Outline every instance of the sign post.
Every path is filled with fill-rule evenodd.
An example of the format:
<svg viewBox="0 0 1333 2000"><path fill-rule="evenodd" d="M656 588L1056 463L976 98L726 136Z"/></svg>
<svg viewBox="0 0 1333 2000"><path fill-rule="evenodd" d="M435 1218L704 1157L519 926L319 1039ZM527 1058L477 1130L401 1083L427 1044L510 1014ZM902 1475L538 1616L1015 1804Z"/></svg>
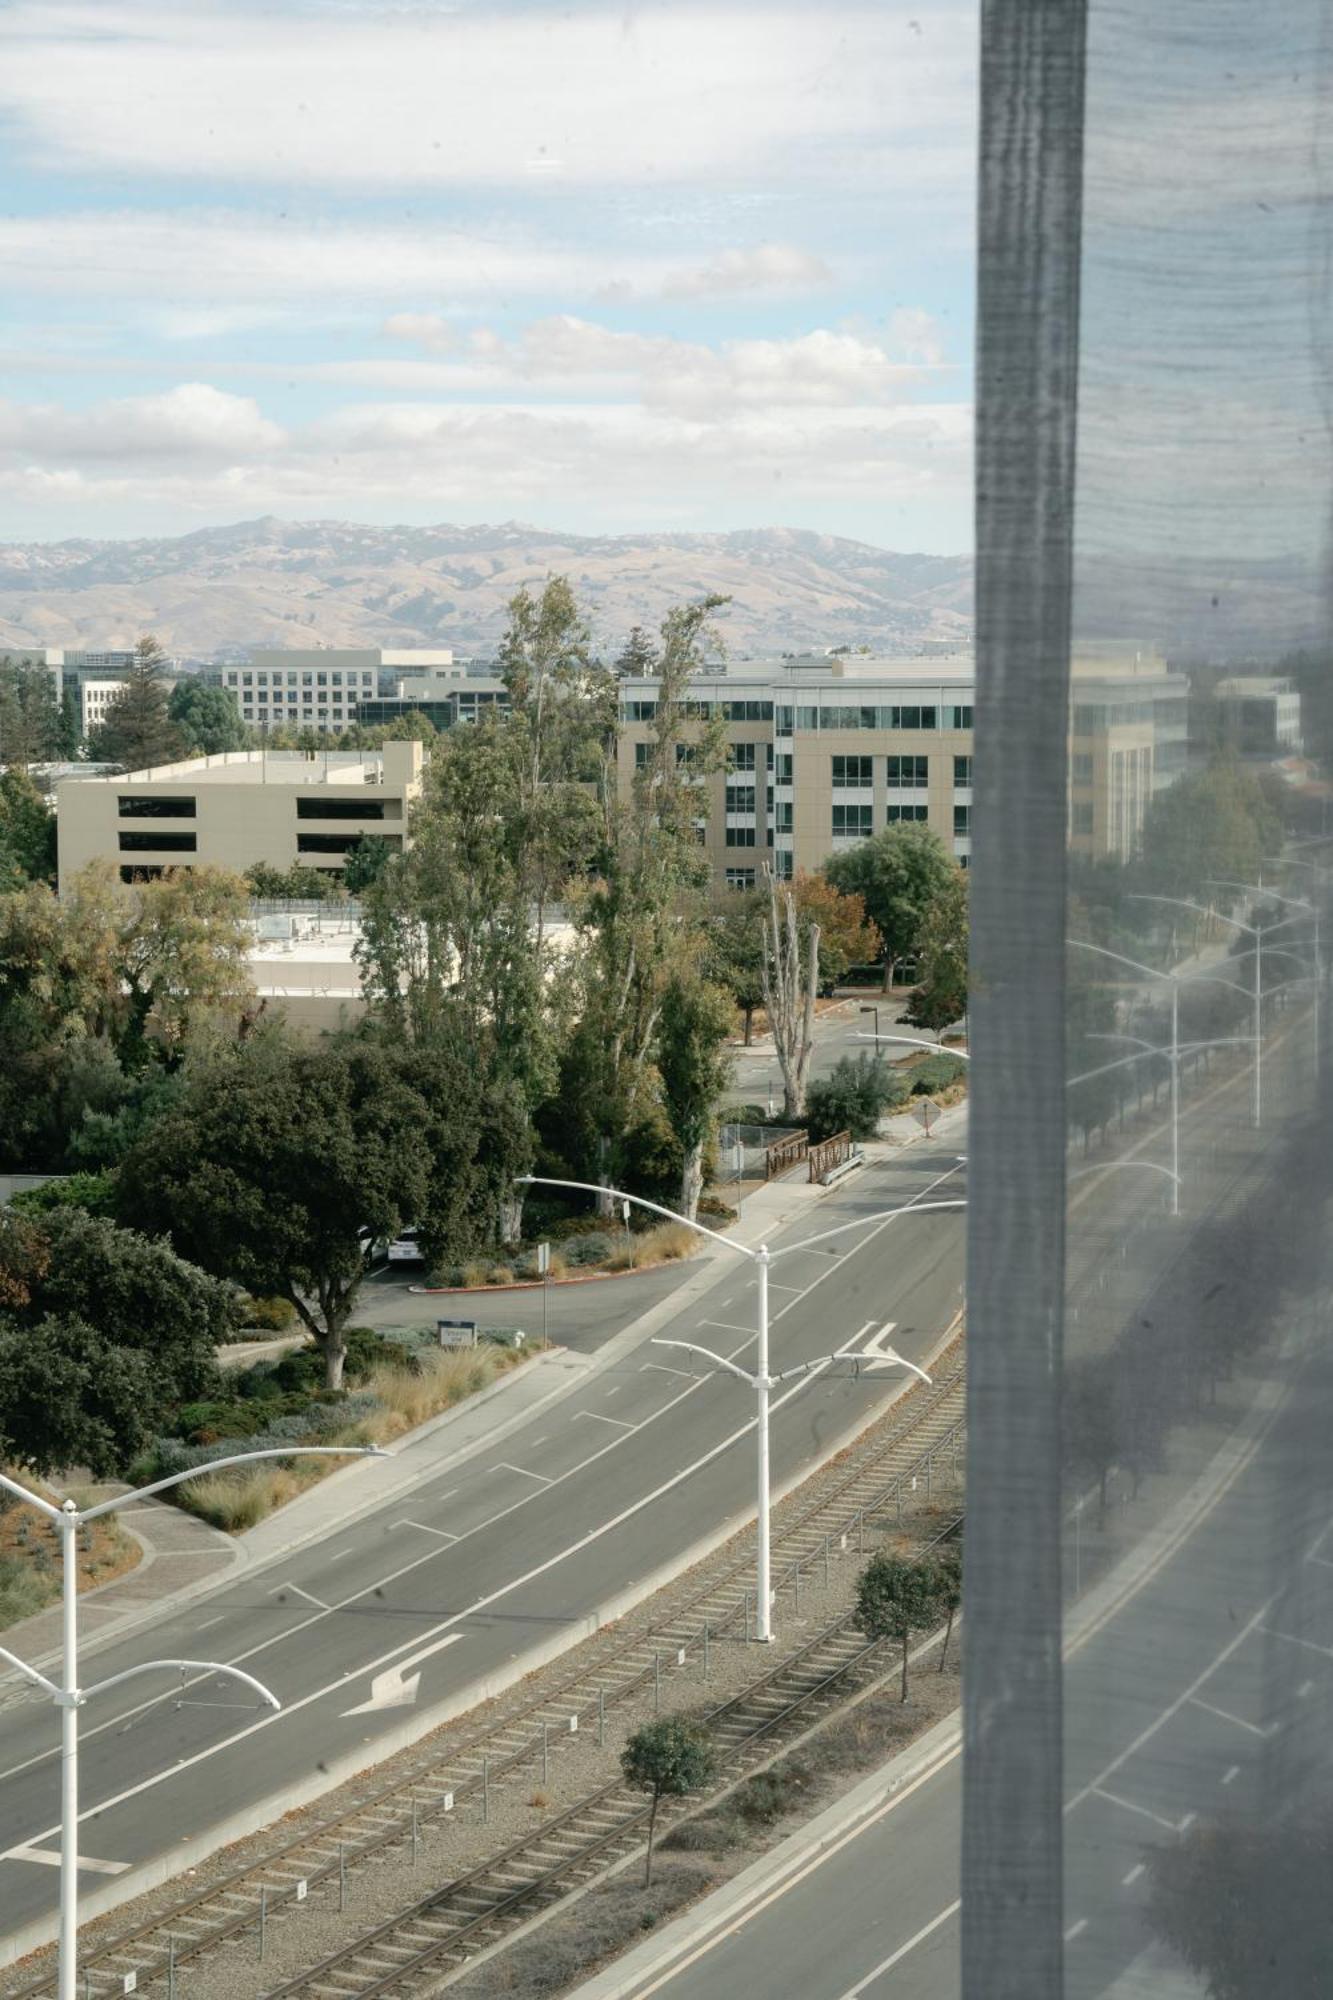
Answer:
<svg viewBox="0 0 1333 2000"><path fill-rule="evenodd" d="M913 1109L913 1115L923 1127L927 1138L931 1133L931 1124L932 1114L938 1115L940 1107L934 1100L924 1095Z"/></svg>
<svg viewBox="0 0 1333 2000"><path fill-rule="evenodd" d="M542 1322L542 1346L544 1351L548 1344L547 1318L550 1272L550 1240L544 1240L537 1245L537 1270L542 1282L543 1303Z"/></svg>

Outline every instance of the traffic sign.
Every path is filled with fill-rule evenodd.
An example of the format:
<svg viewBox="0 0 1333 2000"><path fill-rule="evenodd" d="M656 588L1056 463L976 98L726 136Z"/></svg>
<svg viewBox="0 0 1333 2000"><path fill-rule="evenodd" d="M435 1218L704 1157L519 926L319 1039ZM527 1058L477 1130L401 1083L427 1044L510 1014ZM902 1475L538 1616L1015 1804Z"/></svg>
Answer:
<svg viewBox="0 0 1333 2000"><path fill-rule="evenodd" d="M938 1116L941 1109L937 1102L929 1097L921 1097L913 1107L912 1115L923 1127L928 1137L931 1129L932 1116Z"/></svg>
<svg viewBox="0 0 1333 2000"><path fill-rule="evenodd" d="M436 1322L438 1344L444 1349L462 1349L475 1347L477 1343L477 1323L473 1320L439 1318Z"/></svg>

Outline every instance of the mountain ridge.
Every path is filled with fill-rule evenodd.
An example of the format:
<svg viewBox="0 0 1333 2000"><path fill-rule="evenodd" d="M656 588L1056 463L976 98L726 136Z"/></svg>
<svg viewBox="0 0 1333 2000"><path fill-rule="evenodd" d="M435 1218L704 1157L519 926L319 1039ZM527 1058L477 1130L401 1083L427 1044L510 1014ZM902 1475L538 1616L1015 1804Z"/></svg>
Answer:
<svg viewBox="0 0 1333 2000"><path fill-rule="evenodd" d="M450 646L460 655L492 650L504 627L507 601L522 585L539 586L548 574L565 573L588 610L600 649L613 652L634 624L656 627L670 605L715 592L731 599L719 622L729 649L738 654L850 645L891 653L971 643L972 558L899 553L818 531L786 528L603 535L564 534L513 521L479 525L375 526L340 520L291 521L265 516L170 536L0 544L0 646L120 647L153 630L170 653L197 659L237 657L253 646L339 645Z"/></svg>

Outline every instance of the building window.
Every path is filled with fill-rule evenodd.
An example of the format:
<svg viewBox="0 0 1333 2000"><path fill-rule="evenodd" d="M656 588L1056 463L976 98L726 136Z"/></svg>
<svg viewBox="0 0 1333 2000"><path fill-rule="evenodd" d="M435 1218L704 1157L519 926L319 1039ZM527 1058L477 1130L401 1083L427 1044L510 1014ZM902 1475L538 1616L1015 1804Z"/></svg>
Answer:
<svg viewBox="0 0 1333 2000"><path fill-rule="evenodd" d="M197 838L194 832L186 833L158 831L145 832L127 831L121 830L118 836L119 851L126 852L149 850L163 852L195 852L197 848Z"/></svg>
<svg viewBox="0 0 1333 2000"><path fill-rule="evenodd" d="M971 755L956 755L953 760L954 768L954 784L956 788L970 788L973 783L973 759Z"/></svg>
<svg viewBox="0 0 1333 2000"><path fill-rule="evenodd" d="M832 759L832 788L837 789L870 789L873 783L872 760L869 755L835 755Z"/></svg>
<svg viewBox="0 0 1333 2000"><path fill-rule="evenodd" d="M729 813L746 813L751 814L755 811L756 789L755 784L728 784L725 788L725 810Z"/></svg>
<svg viewBox="0 0 1333 2000"><path fill-rule="evenodd" d="M1093 805L1091 801L1074 801L1072 809L1072 831L1077 836L1090 837L1093 833Z"/></svg>
<svg viewBox="0 0 1333 2000"><path fill-rule="evenodd" d="M924 756L900 756L890 755L887 759L886 783L890 789L917 789L926 788L928 784L928 758Z"/></svg>
<svg viewBox="0 0 1333 2000"><path fill-rule="evenodd" d="M971 730L973 726L973 705L956 705L945 712L951 717L949 726L956 730Z"/></svg>
<svg viewBox="0 0 1333 2000"><path fill-rule="evenodd" d="M774 875L777 880L791 880L793 876L794 857L790 851L778 851L774 857Z"/></svg>
<svg viewBox="0 0 1333 2000"><path fill-rule="evenodd" d="M886 809L886 820L888 824L909 823L925 823L928 819L928 808L924 805L889 805Z"/></svg>
<svg viewBox="0 0 1333 2000"><path fill-rule="evenodd" d="M331 675L331 685L335 687L341 687L342 683L342 676L340 671L334 671Z"/></svg>
<svg viewBox="0 0 1333 2000"><path fill-rule="evenodd" d="M1074 784L1092 784L1094 775L1094 759L1092 753L1079 753L1072 754L1071 763L1071 779Z"/></svg>
<svg viewBox="0 0 1333 2000"><path fill-rule="evenodd" d="M382 800L299 798L296 803L297 819L383 820L386 816L386 802Z"/></svg>
<svg viewBox="0 0 1333 2000"><path fill-rule="evenodd" d="M132 884L161 878L168 870L164 864L144 864L120 865L119 876L123 883ZM187 869L190 864L178 864Z"/></svg>
<svg viewBox="0 0 1333 2000"><path fill-rule="evenodd" d="M737 772L753 772L756 768L756 745L752 743L734 743L730 746L730 768Z"/></svg>
<svg viewBox="0 0 1333 2000"><path fill-rule="evenodd" d="M953 810L953 829L955 836L969 836L971 831L970 824L971 806L967 804L955 804Z"/></svg>
<svg viewBox="0 0 1333 2000"><path fill-rule="evenodd" d="M790 834L793 830L793 804L789 801L784 802L780 801L775 804L775 832Z"/></svg>
<svg viewBox="0 0 1333 2000"><path fill-rule="evenodd" d="M832 806L832 833L835 838L861 838L869 836L873 832L872 805L836 805Z"/></svg>
<svg viewBox="0 0 1333 2000"><path fill-rule="evenodd" d="M725 885L729 890L740 891L754 890L756 882L756 872L754 868L729 867L725 871Z"/></svg>
<svg viewBox="0 0 1333 2000"><path fill-rule="evenodd" d="M120 795L118 801L119 816L123 818L163 817L172 818L193 818L197 816L195 796L182 795Z"/></svg>
<svg viewBox="0 0 1333 2000"><path fill-rule="evenodd" d="M754 847L756 843L756 832L753 826L729 826L725 830L725 845L729 847Z"/></svg>
<svg viewBox="0 0 1333 2000"><path fill-rule="evenodd" d="M653 746L650 742L639 742L634 745L635 761L636 770L643 770L649 765L652 754Z"/></svg>
<svg viewBox="0 0 1333 2000"><path fill-rule="evenodd" d="M777 753L774 762L774 779L776 784L780 786L790 786L793 781L793 756L791 752Z"/></svg>

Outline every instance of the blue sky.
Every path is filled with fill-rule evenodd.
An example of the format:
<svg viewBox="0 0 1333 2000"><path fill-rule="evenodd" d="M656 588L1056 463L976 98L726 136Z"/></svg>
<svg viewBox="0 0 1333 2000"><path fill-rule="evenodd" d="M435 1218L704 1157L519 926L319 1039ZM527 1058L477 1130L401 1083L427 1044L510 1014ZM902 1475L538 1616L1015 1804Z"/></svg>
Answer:
<svg viewBox="0 0 1333 2000"><path fill-rule="evenodd" d="M293 0L273 5L0 4L0 281L6 292L0 427L0 537L167 534L264 513L391 522L520 520L581 533L799 525L902 549L969 548L976 18L971 6L706 4L377 4L377 0Z"/></svg>

